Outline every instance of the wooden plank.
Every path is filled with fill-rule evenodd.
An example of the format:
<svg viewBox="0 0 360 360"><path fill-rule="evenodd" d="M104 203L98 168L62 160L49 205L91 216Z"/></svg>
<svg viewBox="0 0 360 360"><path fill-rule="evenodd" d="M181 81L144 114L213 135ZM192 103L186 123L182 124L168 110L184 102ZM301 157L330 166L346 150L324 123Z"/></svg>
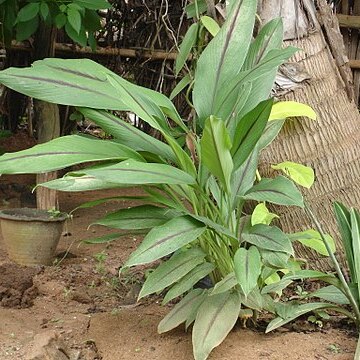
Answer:
<svg viewBox="0 0 360 360"><path fill-rule="evenodd" d="M360 16L355 16L340 14L336 14L337 17L339 22L340 27L342 27L360 29Z"/></svg>

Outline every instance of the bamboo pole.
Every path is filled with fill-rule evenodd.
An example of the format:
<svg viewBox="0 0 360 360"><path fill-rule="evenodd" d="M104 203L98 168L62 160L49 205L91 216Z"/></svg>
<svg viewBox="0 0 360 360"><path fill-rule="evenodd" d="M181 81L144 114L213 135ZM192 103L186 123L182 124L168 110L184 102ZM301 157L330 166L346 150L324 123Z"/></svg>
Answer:
<svg viewBox="0 0 360 360"><path fill-rule="evenodd" d="M89 47L79 47L75 45L69 44L55 43L55 54L65 54L70 53L83 55L104 56L117 56L131 58L135 58L146 59L154 61L161 60L176 60L177 52L168 52L161 50L154 50L143 48L134 49L114 48L105 48L97 47L96 51L94 51ZM29 52L33 51L33 48L22 43L13 42L11 48L16 51L24 51Z"/></svg>
<svg viewBox="0 0 360 360"><path fill-rule="evenodd" d="M335 15L337 16L339 23L340 27L352 28L359 29L360 27L360 16L351 15L337 14Z"/></svg>

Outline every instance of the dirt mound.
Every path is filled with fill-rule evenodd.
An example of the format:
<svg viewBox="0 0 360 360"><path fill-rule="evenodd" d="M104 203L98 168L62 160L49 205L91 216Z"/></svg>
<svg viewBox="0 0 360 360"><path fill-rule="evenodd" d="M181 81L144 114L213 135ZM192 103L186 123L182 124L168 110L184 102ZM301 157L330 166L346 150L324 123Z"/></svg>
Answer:
<svg viewBox="0 0 360 360"><path fill-rule="evenodd" d="M21 308L32 307L34 298L38 295L38 291L33 282L33 277L42 271L38 268L21 267L15 264L9 264L4 264L0 266L0 305L4 307Z"/></svg>

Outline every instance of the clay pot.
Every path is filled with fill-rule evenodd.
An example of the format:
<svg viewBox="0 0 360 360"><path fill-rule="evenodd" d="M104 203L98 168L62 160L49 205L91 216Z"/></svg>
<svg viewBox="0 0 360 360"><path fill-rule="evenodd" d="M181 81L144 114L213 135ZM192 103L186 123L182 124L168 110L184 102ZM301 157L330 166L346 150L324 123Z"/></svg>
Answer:
<svg viewBox="0 0 360 360"><path fill-rule="evenodd" d="M9 209L0 211L0 221L3 239L9 258L13 261L21 265L29 266L36 265L51 265L54 257L56 248L58 244L67 215L62 213L58 215L54 216L51 212L29 208L20 208L16 209Z"/></svg>

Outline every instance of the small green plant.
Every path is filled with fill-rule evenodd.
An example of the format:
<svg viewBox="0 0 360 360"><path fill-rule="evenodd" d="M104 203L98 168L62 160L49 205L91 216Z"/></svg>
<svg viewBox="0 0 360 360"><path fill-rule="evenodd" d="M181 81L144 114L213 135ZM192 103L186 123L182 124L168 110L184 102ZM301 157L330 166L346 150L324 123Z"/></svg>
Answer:
<svg viewBox="0 0 360 360"><path fill-rule="evenodd" d="M104 251L101 252L93 255L93 256L97 263L96 266L96 271L100 274L104 275L106 272L105 266L105 262L108 256L108 254Z"/></svg>

